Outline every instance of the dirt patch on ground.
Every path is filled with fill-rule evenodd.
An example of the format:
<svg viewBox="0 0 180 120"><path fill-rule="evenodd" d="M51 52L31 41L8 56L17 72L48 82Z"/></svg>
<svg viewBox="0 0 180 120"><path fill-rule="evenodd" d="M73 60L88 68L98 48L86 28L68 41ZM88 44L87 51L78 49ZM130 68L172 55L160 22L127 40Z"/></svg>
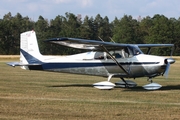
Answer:
<svg viewBox="0 0 180 120"><path fill-rule="evenodd" d="M20 55L0 55L0 59L19 59L20 57Z"/></svg>

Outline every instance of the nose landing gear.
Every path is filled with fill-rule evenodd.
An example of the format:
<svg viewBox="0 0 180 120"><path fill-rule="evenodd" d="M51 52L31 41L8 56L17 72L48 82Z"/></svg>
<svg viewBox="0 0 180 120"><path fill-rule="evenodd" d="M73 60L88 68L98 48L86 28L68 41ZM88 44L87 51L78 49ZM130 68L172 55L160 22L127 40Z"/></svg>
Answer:
<svg viewBox="0 0 180 120"><path fill-rule="evenodd" d="M163 86L157 83L154 83L152 79L152 77L150 77L146 80L150 82L150 84L144 85L143 88L147 90L156 90L161 88Z"/></svg>

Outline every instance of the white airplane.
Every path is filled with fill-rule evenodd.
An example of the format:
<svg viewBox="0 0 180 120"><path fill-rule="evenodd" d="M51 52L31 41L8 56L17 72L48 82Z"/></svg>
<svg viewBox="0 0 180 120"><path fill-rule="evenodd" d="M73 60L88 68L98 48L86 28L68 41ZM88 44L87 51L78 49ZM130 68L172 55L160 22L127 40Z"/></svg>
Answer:
<svg viewBox="0 0 180 120"><path fill-rule="evenodd" d="M148 90L153 90L161 88L161 84L153 83L152 78L158 76L163 75L167 75L169 70L169 66L176 61L172 58L168 58L152 55L148 55L152 47L173 47L173 44L124 44L108 42L94 40L90 40L74 38L53 38L45 41L48 42L55 43L61 45L75 48L80 49L85 49L90 51L88 52L73 55L63 56L45 56L40 53L35 32L36 31L28 31L20 34L20 62L11 62L6 64L14 67L19 65L22 69L29 70L36 70L67 73L91 75L107 77L108 79L107 81L99 82L92 85L99 89L111 89L116 86L125 87L134 87L137 85L134 81L126 80L123 78L130 78L147 77L150 82L151 83L142 87ZM110 82L112 77L117 77L123 80L114 84ZM148 48L147 54L143 53L140 48Z"/></svg>

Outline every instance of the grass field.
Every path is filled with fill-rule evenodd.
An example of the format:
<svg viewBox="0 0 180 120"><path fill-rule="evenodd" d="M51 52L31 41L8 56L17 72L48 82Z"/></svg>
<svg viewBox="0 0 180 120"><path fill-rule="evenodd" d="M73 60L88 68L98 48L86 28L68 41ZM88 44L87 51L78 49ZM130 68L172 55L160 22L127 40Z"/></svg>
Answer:
<svg viewBox="0 0 180 120"><path fill-rule="evenodd" d="M154 81L164 86L160 90L152 91L147 91L140 87L148 83L145 78L139 78L134 81L139 85L135 88L116 88L112 90L99 90L92 87L92 84L98 82L107 80L107 78L92 76L79 75L69 74L55 73L35 71L29 71L23 70L18 67L14 68L6 65L5 62L9 61L13 61L13 59L10 60L6 59L1 59L0 62L0 119L60 119L64 120L71 119L75 119L82 120L86 119L113 120L119 119L121 120L125 119L132 120L152 120L157 119L164 120L168 119L172 120L176 120L180 119L180 74L179 70L180 66L180 60L176 61L176 63L172 65L170 71L168 80L161 76L153 79ZM114 78L110 81L116 82L119 80Z"/></svg>

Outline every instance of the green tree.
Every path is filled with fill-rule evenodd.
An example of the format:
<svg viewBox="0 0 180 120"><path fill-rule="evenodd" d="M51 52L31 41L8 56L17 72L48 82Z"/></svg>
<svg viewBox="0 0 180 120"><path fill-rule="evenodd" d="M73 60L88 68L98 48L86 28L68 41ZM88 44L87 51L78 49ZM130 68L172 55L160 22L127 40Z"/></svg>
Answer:
<svg viewBox="0 0 180 120"><path fill-rule="evenodd" d="M166 17L163 15L157 15L159 14L156 15L152 18L153 24L149 30L149 34L150 33L148 38L148 42L151 43L171 43L172 39L172 32L170 31L171 29L170 22L167 17Z"/></svg>
<svg viewBox="0 0 180 120"><path fill-rule="evenodd" d="M88 16L85 16L85 17L81 25L80 30L80 38L91 39L92 39L93 30L90 28L92 28L91 24L92 26L91 21Z"/></svg>
<svg viewBox="0 0 180 120"><path fill-rule="evenodd" d="M149 36L145 37L147 38L146 41L148 43L153 43L157 44L160 43L158 44L172 43L173 39L172 24L169 20L168 18L163 15L160 15L159 14L155 15L152 19L152 25L149 30ZM157 51L153 53L156 53L154 54L167 55L169 53L170 49L165 48L163 49L157 49Z"/></svg>
<svg viewBox="0 0 180 120"><path fill-rule="evenodd" d="M113 32L113 38L116 42L121 43L127 43L127 44L129 43L133 44L131 43L142 43L140 35L139 25L138 21L132 18L132 16L123 15L125 16L119 20L115 19L115 21L113 23L114 27Z"/></svg>
<svg viewBox="0 0 180 120"><path fill-rule="evenodd" d="M80 35L80 31L81 21L77 20L77 18L74 14L70 13L66 13L65 15L67 16L62 18L64 19L61 20L63 20L62 25L63 23L62 28L62 29L60 33L61 36L75 37L79 37Z"/></svg>
<svg viewBox="0 0 180 120"><path fill-rule="evenodd" d="M142 36L142 40L144 44L145 42L145 44L149 42L148 39L148 38L150 34L150 29L153 25L153 21L151 17L147 16L148 17L143 18L139 24L140 24L140 28Z"/></svg>
<svg viewBox="0 0 180 120"><path fill-rule="evenodd" d="M60 37L60 33L63 28L62 29L63 21L63 16L58 15L57 17L56 15L56 18L51 20L50 23L50 24L47 31L46 32L46 39L58 37ZM47 54L51 54L55 55L62 54L63 48L59 45L51 44L47 43L43 43L44 45L44 53Z"/></svg>
<svg viewBox="0 0 180 120"><path fill-rule="evenodd" d="M100 14L97 14L95 18L86 16L83 21L73 14L71 13L65 13L65 16L58 15L55 19L48 20L43 18L43 16L39 16L38 20L35 22L31 20L28 16L24 17L18 12L14 17L10 12L4 15L3 19L0 19L0 54L19 54L20 36L21 33L27 31L35 29L41 53L44 54L71 54L79 52L83 52L81 50L77 50L72 48L64 47L59 45L55 45L44 43L44 40L51 38L58 37L71 37L78 38L93 39L97 40L100 36L104 41L110 41L111 36L115 42L122 43L170 43L175 44L175 54L178 55L180 54L180 19L171 18L169 19L163 15L156 14L152 18L148 16L144 18L140 21L135 20L129 15L125 15L119 20L116 16L113 22L109 23L109 19L106 15L103 19ZM168 55L171 49L164 49L154 50L153 53L161 55Z"/></svg>
<svg viewBox="0 0 180 120"><path fill-rule="evenodd" d="M35 22L35 26L34 29L35 29L38 41L40 51L43 55L44 53L45 55L46 47L44 43L44 40L48 39L47 38L47 33L46 33L49 27L48 20L45 19L41 16L40 15L37 22Z"/></svg>
<svg viewBox="0 0 180 120"><path fill-rule="evenodd" d="M180 17L176 20L175 18L171 18L170 21L172 22L173 26L172 25L173 31L172 30L173 33L173 39L172 44L175 44L175 48L174 55L180 55Z"/></svg>
<svg viewBox="0 0 180 120"><path fill-rule="evenodd" d="M111 41L111 39L110 39L112 36L112 26L109 22L109 20L107 16L106 16L102 19L102 23L100 24L102 24L98 29L98 36L99 36L105 41Z"/></svg>

